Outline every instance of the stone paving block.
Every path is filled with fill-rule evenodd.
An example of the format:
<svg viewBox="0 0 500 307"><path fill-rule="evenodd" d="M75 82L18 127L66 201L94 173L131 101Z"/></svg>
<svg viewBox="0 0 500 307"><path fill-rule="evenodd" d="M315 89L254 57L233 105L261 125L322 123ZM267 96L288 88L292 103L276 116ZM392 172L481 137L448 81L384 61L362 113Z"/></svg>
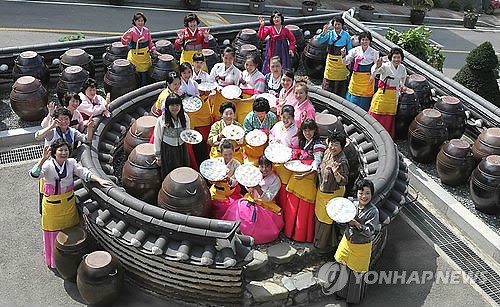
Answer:
<svg viewBox="0 0 500 307"><path fill-rule="evenodd" d="M248 265L247 263L246 269L249 271L256 271L267 265L268 261L268 255L265 253L259 252L261 251L254 250L253 253L253 259Z"/></svg>
<svg viewBox="0 0 500 307"><path fill-rule="evenodd" d="M253 298L255 302L259 303L271 301L284 300L288 299L288 290L285 288L275 283L265 281L261 282L252 281L248 284L246 288L251 293Z"/></svg>
<svg viewBox="0 0 500 307"><path fill-rule="evenodd" d="M312 273L313 272L306 272L302 273L296 274L290 277L285 276L281 280L282 283L284 287L288 289L288 291L292 291L296 290L300 291L306 289L307 289L317 284L317 282Z"/></svg>
<svg viewBox="0 0 500 307"><path fill-rule="evenodd" d="M289 263L293 258L296 255L297 251L294 247L287 243L279 243L268 248L267 252L269 259L275 263L280 264L282 264Z"/></svg>

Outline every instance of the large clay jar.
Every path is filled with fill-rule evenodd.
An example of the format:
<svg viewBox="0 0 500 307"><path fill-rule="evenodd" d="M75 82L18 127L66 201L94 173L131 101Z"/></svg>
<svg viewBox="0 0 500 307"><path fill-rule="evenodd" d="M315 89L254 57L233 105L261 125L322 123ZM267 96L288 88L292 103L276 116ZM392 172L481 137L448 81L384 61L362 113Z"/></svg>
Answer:
<svg viewBox="0 0 500 307"><path fill-rule="evenodd" d="M437 156L436 163L436 168L442 183L451 186L457 186L466 183L475 165L471 148L468 142L458 139L452 139L452 140L445 142Z"/></svg>
<svg viewBox="0 0 500 307"><path fill-rule="evenodd" d="M137 82L137 76L135 70L135 66L126 59L119 59L114 61L112 65L110 65L104 77L104 85L105 91L111 95L111 100L114 100L123 95L127 93L136 89L138 85Z"/></svg>
<svg viewBox="0 0 500 307"><path fill-rule="evenodd" d="M259 69L262 67L262 60L260 54L260 52L255 45L247 44L242 44L236 51L236 57L234 63L235 66L242 71L246 69L245 68L244 65L246 60L249 55L254 55L257 57L258 61L257 65Z"/></svg>
<svg viewBox="0 0 500 307"><path fill-rule="evenodd" d="M155 44L157 51L161 54L167 54L174 55L175 53L174 45L169 41L167 40L158 40Z"/></svg>
<svg viewBox="0 0 500 307"><path fill-rule="evenodd" d="M428 108L432 106L431 94L431 90L430 85L426 78L422 75L414 73L407 78L406 85L410 88L414 90L418 104L423 108Z"/></svg>
<svg viewBox="0 0 500 307"><path fill-rule="evenodd" d="M14 61L14 65L12 73L14 81L23 76L32 76L40 80L43 84L47 85L49 81L50 77L49 69L48 68L44 61L44 57L38 54L34 51L25 51L20 53Z"/></svg>
<svg viewBox="0 0 500 307"><path fill-rule="evenodd" d="M203 49L202 52L205 58L206 65L207 67L207 71L210 72L215 64L219 62L219 57L215 52L214 50L210 49Z"/></svg>
<svg viewBox="0 0 500 307"><path fill-rule="evenodd" d="M481 159L489 155L500 155L500 128L496 127L494 128L489 128L481 132L474 143L472 149L476 163L480 163Z"/></svg>
<svg viewBox="0 0 500 307"><path fill-rule="evenodd" d="M235 49L239 49L240 46L245 44L249 44L254 45L258 50L261 47L259 38L258 37L257 33L258 32L253 29L245 28L240 31L235 38L232 44Z"/></svg>
<svg viewBox="0 0 500 307"><path fill-rule="evenodd" d="M133 122L128 131L124 139L124 152L128 156L137 145L145 143L149 143L150 138L153 133L156 124L157 118L153 116L142 116Z"/></svg>
<svg viewBox="0 0 500 307"><path fill-rule="evenodd" d="M429 163L433 161L439 151L442 144L447 138L447 132L440 111L433 109L425 109L418 114L409 126L408 138L410 153L414 160L421 163Z"/></svg>
<svg viewBox="0 0 500 307"><path fill-rule="evenodd" d="M128 54L128 46L124 45L120 42L114 42L109 46L107 47L106 51L107 52L102 55L104 65L106 70L115 60L120 59L126 59Z"/></svg>
<svg viewBox="0 0 500 307"><path fill-rule="evenodd" d="M339 131L344 133L345 135L345 130L340 120L335 115L324 113L316 113L315 118L316 124L317 122L320 137L325 138L325 139L334 131Z"/></svg>
<svg viewBox="0 0 500 307"><path fill-rule="evenodd" d="M92 56L87 53L82 49L77 48L73 49L69 49L61 56L60 61L60 66L59 68L61 72L66 68L70 66L80 66L87 71L88 71L91 78L95 78L95 68Z"/></svg>
<svg viewBox="0 0 500 307"><path fill-rule="evenodd" d="M477 210L489 214L493 214L497 215L500 214L500 155L490 155L482 160L474 170L471 175L470 188L470 194Z"/></svg>
<svg viewBox="0 0 500 307"><path fill-rule="evenodd" d="M133 149L123 167L122 174L122 182L127 192L131 195L148 203L153 204L156 202L158 193L161 186L160 171L160 167L157 165L156 160L154 144L145 143L139 145Z"/></svg>
<svg viewBox="0 0 500 307"><path fill-rule="evenodd" d="M157 60L151 71L150 76L153 80L158 81L162 81L166 80L167 76L170 72L179 70L179 66L177 62L172 55L168 54L163 54L158 56Z"/></svg>
<svg viewBox="0 0 500 307"><path fill-rule="evenodd" d="M304 66L306 70L308 76L315 79L322 79L324 73L327 54L327 43L322 44L317 41L317 36L314 36L305 47L303 54L303 58Z"/></svg>
<svg viewBox="0 0 500 307"><path fill-rule="evenodd" d="M296 49L300 55L301 51L302 52L305 47L305 39L302 30L299 26L295 25L286 25L285 27L289 29L292 33L294 36L296 40Z"/></svg>
<svg viewBox="0 0 500 307"><path fill-rule="evenodd" d="M211 196L206 182L200 174L191 168L187 167L181 167L175 169L168 174L162 182L162 186L158 195L158 200L157 205L165 209L184 214L207 217L210 213L211 207Z"/></svg>
<svg viewBox="0 0 500 307"><path fill-rule="evenodd" d="M214 51L219 59L220 57L220 51L219 44L217 38L210 34L209 37L208 48Z"/></svg>
<svg viewBox="0 0 500 307"><path fill-rule="evenodd" d="M47 90L42 85L41 81L31 76L22 76L13 84L10 96L10 102L13 110L22 120L29 121L37 121L42 119L47 115L48 94Z"/></svg>
<svg viewBox="0 0 500 307"><path fill-rule="evenodd" d="M62 230L57 235L54 250L54 259L57 270L61 276L63 278L74 282L77 275L77 270L83 256L89 252L89 241L87 238L87 234L83 228L76 226L74 227Z"/></svg>
<svg viewBox="0 0 500 307"><path fill-rule="evenodd" d="M407 139L408 135L408 129L410 124L418 113L420 107L416 100L415 91L409 88L407 88L402 94L399 99L396 116L395 122L396 134L396 139Z"/></svg>
<svg viewBox="0 0 500 307"><path fill-rule="evenodd" d="M111 304L117 299L123 284L124 274L122 267L119 261L109 253L105 251L95 251L84 257L78 268L77 279L77 286L80 294L87 304L92 305L98 305Z"/></svg>
<svg viewBox="0 0 500 307"><path fill-rule="evenodd" d="M67 92L72 92L79 93L82 87L85 82L89 77L89 73L80 66L72 66L65 68L61 74L58 82L56 88L57 95L59 100L62 105L63 103L64 97Z"/></svg>
<svg viewBox="0 0 500 307"><path fill-rule="evenodd" d="M466 119L465 110L463 105L458 98L451 96L443 96L435 103L434 108L440 111L444 122L448 132L448 139L461 138L466 128Z"/></svg>

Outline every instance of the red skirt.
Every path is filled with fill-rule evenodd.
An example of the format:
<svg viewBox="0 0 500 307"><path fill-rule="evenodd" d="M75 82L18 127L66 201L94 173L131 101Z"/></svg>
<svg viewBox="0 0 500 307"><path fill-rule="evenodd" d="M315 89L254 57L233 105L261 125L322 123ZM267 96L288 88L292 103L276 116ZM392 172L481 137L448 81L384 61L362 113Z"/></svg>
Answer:
<svg viewBox="0 0 500 307"><path fill-rule="evenodd" d="M383 126L393 139L395 139L395 115L384 115L376 114L371 111L367 112L374 118Z"/></svg>
<svg viewBox="0 0 500 307"><path fill-rule="evenodd" d="M314 227L315 207L314 203L310 203L289 192L286 192L286 203L282 207L285 226L283 231L285 235L295 241L302 242L313 242L314 236Z"/></svg>

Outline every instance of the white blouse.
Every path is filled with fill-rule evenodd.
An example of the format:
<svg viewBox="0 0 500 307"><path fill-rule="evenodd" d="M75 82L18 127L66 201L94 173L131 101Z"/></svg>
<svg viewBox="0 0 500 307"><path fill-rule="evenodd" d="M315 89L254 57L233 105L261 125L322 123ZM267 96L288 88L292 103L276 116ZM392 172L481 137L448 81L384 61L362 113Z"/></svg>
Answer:
<svg viewBox="0 0 500 307"><path fill-rule="evenodd" d="M349 64L354 60L359 57L362 57L362 60L358 63L361 65L368 65L376 62L379 57L379 52L374 49L370 46L363 52L362 48L363 47L359 46L349 50L349 51L347 55L342 59L342 61L345 65Z"/></svg>
<svg viewBox="0 0 500 307"><path fill-rule="evenodd" d="M400 63L396 69L391 62L386 62L381 65L377 70L376 65L372 66L372 74L376 74L380 73L380 81L388 80L386 82L387 86L398 88L403 85L405 81L407 76L407 72L405 66ZM394 78L392 79L387 79L387 77Z"/></svg>
<svg viewBox="0 0 500 307"><path fill-rule="evenodd" d="M216 63L212 69L210 74L211 80L215 80L216 76L222 77L225 79L220 79L217 81L219 86L222 87L229 85L239 85L239 83L242 78L242 72L232 64L226 71L223 61L222 63Z"/></svg>

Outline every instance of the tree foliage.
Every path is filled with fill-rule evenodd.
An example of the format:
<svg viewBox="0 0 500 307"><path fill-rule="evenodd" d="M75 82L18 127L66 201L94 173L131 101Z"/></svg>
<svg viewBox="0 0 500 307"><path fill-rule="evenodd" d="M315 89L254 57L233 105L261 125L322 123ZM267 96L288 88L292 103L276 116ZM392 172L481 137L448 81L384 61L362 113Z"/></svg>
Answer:
<svg viewBox="0 0 500 307"><path fill-rule="evenodd" d="M405 32L400 32L392 28L389 29L385 36L389 40L428 64L442 72L445 57L442 53L440 48L427 42L427 40L431 35L432 31L423 25Z"/></svg>

